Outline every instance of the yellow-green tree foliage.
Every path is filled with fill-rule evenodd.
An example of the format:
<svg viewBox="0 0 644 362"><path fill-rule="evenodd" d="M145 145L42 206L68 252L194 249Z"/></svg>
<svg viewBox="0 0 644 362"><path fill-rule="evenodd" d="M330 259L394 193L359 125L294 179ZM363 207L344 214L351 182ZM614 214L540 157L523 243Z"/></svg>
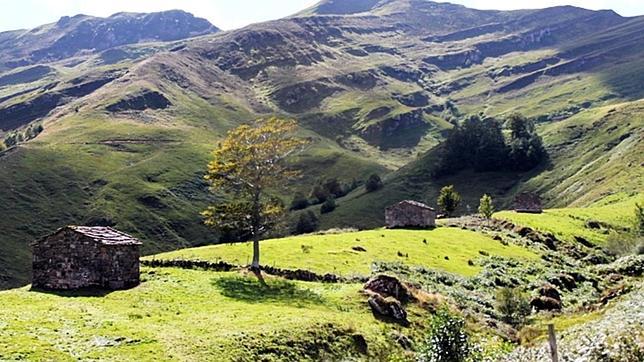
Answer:
<svg viewBox="0 0 644 362"><path fill-rule="evenodd" d="M494 212L494 208L492 199L489 195L485 194L480 198L480 203L478 209L479 214L483 217L487 219L491 218Z"/></svg>
<svg viewBox="0 0 644 362"><path fill-rule="evenodd" d="M286 120L273 117L268 119L260 119L249 125L242 125L230 131L213 152L212 159L208 165L206 180L210 183L212 192L227 195L226 200L211 206L202 213L206 224L222 231L234 231L253 239L254 246L252 268L259 271L259 239L272 228L285 211L281 202L270 195L270 191L280 187L287 179L297 176L298 172L289 168L285 161L287 157L300 149L307 141L294 137L294 133L297 128L297 122L293 120Z"/></svg>
<svg viewBox="0 0 644 362"><path fill-rule="evenodd" d="M440 208L448 217L453 215L454 212L457 208L460 203L461 199L460 195L456 191L453 185L444 186L440 191L437 201L437 203Z"/></svg>

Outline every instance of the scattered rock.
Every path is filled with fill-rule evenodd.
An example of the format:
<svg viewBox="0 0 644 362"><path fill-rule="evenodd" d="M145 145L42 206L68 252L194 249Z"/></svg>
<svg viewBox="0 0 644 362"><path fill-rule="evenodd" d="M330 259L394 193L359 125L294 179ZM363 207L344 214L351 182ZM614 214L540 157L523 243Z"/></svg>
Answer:
<svg viewBox="0 0 644 362"><path fill-rule="evenodd" d="M594 244L593 244L582 236L574 236L574 240L587 247L592 248L594 247Z"/></svg>
<svg viewBox="0 0 644 362"><path fill-rule="evenodd" d="M557 310L561 310L562 306L560 301L553 298L548 297L544 296L538 296L531 299L530 305L537 310L544 310L548 311Z"/></svg>
<svg viewBox="0 0 644 362"><path fill-rule="evenodd" d="M570 275L563 273L551 277L547 280L556 286L570 291L577 287L576 281L574 277Z"/></svg>
<svg viewBox="0 0 644 362"><path fill-rule="evenodd" d="M397 331L392 331L391 335L392 339L398 343L402 348L408 351L414 350L413 349L413 345L412 341L408 337Z"/></svg>
<svg viewBox="0 0 644 362"><path fill-rule="evenodd" d="M545 283L539 290L539 295L546 297L547 297L560 301L561 297L559 292L554 285L553 285L549 283Z"/></svg>
<svg viewBox="0 0 644 362"><path fill-rule="evenodd" d="M379 294L372 294L369 299L368 302L374 313L382 317L386 317L391 318L397 322L403 325L408 325L407 314L402 305L400 301L393 297L384 297Z"/></svg>
<svg viewBox="0 0 644 362"><path fill-rule="evenodd" d="M365 252L367 251L364 247L360 246L354 246L353 245L352 250L360 252Z"/></svg>
<svg viewBox="0 0 644 362"><path fill-rule="evenodd" d="M392 297L404 303L414 298L413 297L408 288L397 279L397 278L385 275L379 275L372 278L365 284L364 289L380 295L384 297Z"/></svg>
<svg viewBox="0 0 644 362"><path fill-rule="evenodd" d="M368 345L366 339L360 334L354 334L352 337L355 345L358 352L364 355L368 353Z"/></svg>

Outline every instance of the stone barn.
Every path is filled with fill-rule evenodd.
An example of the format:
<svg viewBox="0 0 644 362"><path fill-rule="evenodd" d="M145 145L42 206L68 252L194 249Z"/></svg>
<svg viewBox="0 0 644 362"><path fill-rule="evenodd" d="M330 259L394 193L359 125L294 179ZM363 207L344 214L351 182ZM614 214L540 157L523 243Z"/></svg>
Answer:
<svg viewBox="0 0 644 362"><path fill-rule="evenodd" d="M516 212L523 213L542 213L542 206L540 197L537 194L526 192L517 195L514 200L514 208Z"/></svg>
<svg viewBox="0 0 644 362"><path fill-rule="evenodd" d="M65 290L93 287L108 289L124 289L139 285L139 259L141 242L131 236L108 227L67 226L33 243L32 287L38 289Z"/></svg>
<svg viewBox="0 0 644 362"><path fill-rule="evenodd" d="M408 200L404 200L385 209L385 222L387 228L416 227L435 227L436 211L431 207L419 202Z"/></svg>

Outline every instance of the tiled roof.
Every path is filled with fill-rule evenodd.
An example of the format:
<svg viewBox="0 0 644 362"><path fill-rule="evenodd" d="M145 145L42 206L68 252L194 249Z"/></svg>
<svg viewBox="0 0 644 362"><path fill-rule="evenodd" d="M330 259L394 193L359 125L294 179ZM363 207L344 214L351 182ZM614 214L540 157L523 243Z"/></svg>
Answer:
<svg viewBox="0 0 644 362"><path fill-rule="evenodd" d="M141 245L142 243L134 237L109 227L98 227L76 226L69 226L70 229L105 245Z"/></svg>
<svg viewBox="0 0 644 362"><path fill-rule="evenodd" d="M402 204L407 204L415 206L421 208L431 210L433 211L435 209L423 203L411 200L405 200L391 206L394 206Z"/></svg>

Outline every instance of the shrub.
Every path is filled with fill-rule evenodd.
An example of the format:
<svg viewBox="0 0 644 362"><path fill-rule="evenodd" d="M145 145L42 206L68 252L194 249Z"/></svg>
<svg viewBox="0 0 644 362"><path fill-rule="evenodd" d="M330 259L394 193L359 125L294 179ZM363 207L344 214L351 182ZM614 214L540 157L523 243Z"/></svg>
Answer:
<svg viewBox="0 0 644 362"><path fill-rule="evenodd" d="M318 184L314 186L313 190L311 192L311 198L317 200L317 203L322 203L326 201L330 196L329 192L325 189L323 185Z"/></svg>
<svg viewBox="0 0 644 362"><path fill-rule="evenodd" d="M487 219L491 218L494 212L494 208L493 204L492 199L489 195L485 194L480 198L480 203L478 209L479 214L483 217Z"/></svg>
<svg viewBox="0 0 644 362"><path fill-rule="evenodd" d="M451 216L458 206L460 202L461 198L459 194L455 190L453 185L449 185L442 188L438 198L437 203L441 209L447 216Z"/></svg>
<svg viewBox="0 0 644 362"><path fill-rule="evenodd" d="M338 178L332 178L326 180L323 185L324 189L326 190L328 194L336 198L337 198L341 197L345 195L345 189L337 179Z"/></svg>
<svg viewBox="0 0 644 362"><path fill-rule="evenodd" d="M329 213L335 210L336 206L335 200L333 197L329 197L322 205L321 208L321 212L322 214Z"/></svg>
<svg viewBox="0 0 644 362"><path fill-rule="evenodd" d="M617 232L613 230L609 234L606 240L606 250L610 253L617 256L624 256L632 254L638 254L642 244L643 244L641 239L637 237L635 233Z"/></svg>
<svg viewBox="0 0 644 362"><path fill-rule="evenodd" d="M636 203L635 208L635 223L634 230L635 228L635 233L640 237L644 236L644 206L640 205L641 204Z"/></svg>
<svg viewBox="0 0 644 362"><path fill-rule="evenodd" d="M384 185L380 177L376 174L371 174L373 175L370 175L365 184L365 189L366 187L367 192L373 192L378 190L382 188Z"/></svg>
<svg viewBox="0 0 644 362"><path fill-rule="evenodd" d="M306 208L309 206L309 202L305 195L299 192L294 195L294 196L292 201L290 205L290 210L301 210Z"/></svg>
<svg viewBox="0 0 644 362"><path fill-rule="evenodd" d="M497 310L501 315L503 321L517 327L524 323L525 319L531 312L531 307L527 295L517 288L500 288L496 295L496 306Z"/></svg>
<svg viewBox="0 0 644 362"><path fill-rule="evenodd" d="M294 234L301 234L310 233L316 231L319 225L319 221L316 215L311 211L307 211L300 214L300 215L294 229Z"/></svg>
<svg viewBox="0 0 644 362"><path fill-rule="evenodd" d="M429 332L424 344L421 348L419 355L419 360L425 362L454 362L467 361L473 352L473 350L468 333L464 330L465 322L462 318L453 315L446 309L439 309L432 319Z"/></svg>

